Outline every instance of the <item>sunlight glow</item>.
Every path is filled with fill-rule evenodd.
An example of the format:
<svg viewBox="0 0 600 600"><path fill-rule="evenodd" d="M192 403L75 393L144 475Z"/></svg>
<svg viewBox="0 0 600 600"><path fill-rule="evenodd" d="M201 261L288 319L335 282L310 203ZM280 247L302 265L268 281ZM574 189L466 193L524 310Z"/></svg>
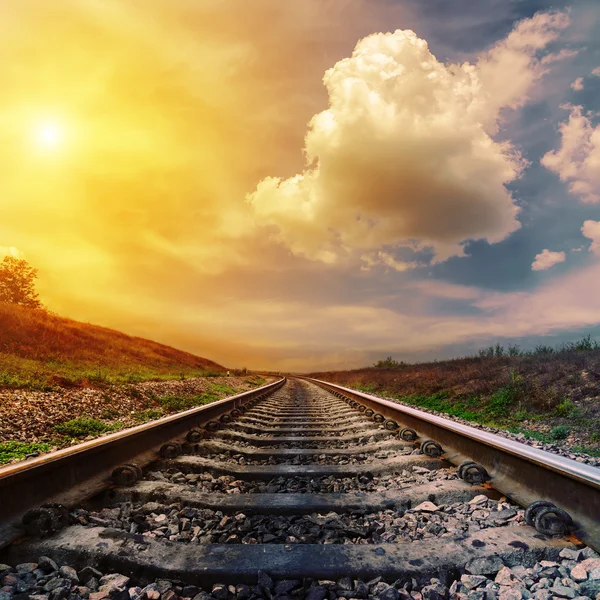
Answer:
<svg viewBox="0 0 600 600"><path fill-rule="evenodd" d="M34 131L34 140L38 146L44 149L52 150L57 148L62 144L64 137L64 132L63 128L59 123L52 121L46 121L39 124Z"/></svg>

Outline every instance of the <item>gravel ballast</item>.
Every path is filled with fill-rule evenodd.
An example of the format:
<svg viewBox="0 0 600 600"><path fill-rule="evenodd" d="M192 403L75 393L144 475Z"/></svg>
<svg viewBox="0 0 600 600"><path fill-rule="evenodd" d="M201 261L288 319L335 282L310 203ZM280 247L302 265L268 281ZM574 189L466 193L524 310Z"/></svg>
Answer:
<svg viewBox="0 0 600 600"><path fill-rule="evenodd" d="M365 582L350 575L334 581L305 578L301 580L276 580L265 572L257 571L255 585L228 581L203 587L176 580L159 579L155 580L135 579L120 573L105 573L89 566L77 570L68 565L59 565L48 557L38 557L37 562L12 565L0 564L0 600L181 600L245 600L262 599L333 600L337 599L412 600L600 600L600 556L588 547L581 550L563 549L557 561L539 561L530 567L520 566L506 567L498 557L473 560L465 565L463 571L445 582L433 577L422 586L409 576L392 581L385 581L381 576Z"/></svg>

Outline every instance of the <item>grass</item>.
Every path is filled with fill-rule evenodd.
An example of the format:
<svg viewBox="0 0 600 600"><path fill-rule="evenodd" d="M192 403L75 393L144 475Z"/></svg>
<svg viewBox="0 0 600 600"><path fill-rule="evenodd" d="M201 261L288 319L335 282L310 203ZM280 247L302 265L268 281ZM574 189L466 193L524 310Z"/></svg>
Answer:
<svg viewBox="0 0 600 600"><path fill-rule="evenodd" d="M79 417L54 426L56 432L62 435L74 438L78 438L110 432L120 429L124 425L121 423L108 423L95 419L84 417Z"/></svg>
<svg viewBox="0 0 600 600"><path fill-rule="evenodd" d="M7 441L5 442L0 442L0 464L4 464L17 459L23 459L32 454L42 454L50 451L51 446L46 443L30 443L15 441Z"/></svg>
<svg viewBox="0 0 600 600"><path fill-rule="evenodd" d="M142 423L149 421L158 419L164 416L164 412L160 409L145 409L147 410L140 411L134 414L134 418L137 422Z"/></svg>
<svg viewBox="0 0 600 600"><path fill-rule="evenodd" d="M600 448L592 446L584 445L578 445L571 448L573 452L587 454L596 457L600 457Z"/></svg>
<svg viewBox="0 0 600 600"><path fill-rule="evenodd" d="M167 395L157 397L156 402L167 412L179 412L187 410L194 407L203 405L211 402L218 398L216 395L210 394L202 394L204 395L188 396Z"/></svg>
<svg viewBox="0 0 600 600"><path fill-rule="evenodd" d="M71 386L134 383L147 380L180 379L223 375L225 369L212 361L142 338L130 336L117 331L60 317L44 310L32 309L0 302L0 387L48 390Z"/></svg>
<svg viewBox="0 0 600 600"><path fill-rule="evenodd" d="M524 409L514 410L519 398L518 388L510 385L497 391L489 399L482 399L474 397L463 399L454 398L450 400L448 392L439 392L430 396L419 396L399 397L387 394L405 403L454 416L473 422L493 427L505 426L519 422L530 416Z"/></svg>

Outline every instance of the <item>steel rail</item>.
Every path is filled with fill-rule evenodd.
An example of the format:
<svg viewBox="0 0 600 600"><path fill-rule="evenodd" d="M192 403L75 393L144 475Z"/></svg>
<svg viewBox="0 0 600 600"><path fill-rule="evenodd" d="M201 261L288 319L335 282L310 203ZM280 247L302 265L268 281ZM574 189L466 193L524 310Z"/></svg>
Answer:
<svg viewBox="0 0 600 600"><path fill-rule="evenodd" d="M348 397L384 416L416 431L421 442L431 438L443 447L443 458L456 465L466 461L474 461L485 468L491 477L490 484L496 489L518 504L525 506L539 500L546 500L568 512L573 519L576 527L574 535L600 552L600 469L444 418L429 413L339 385L307 377L301 377L328 390Z"/></svg>
<svg viewBox="0 0 600 600"><path fill-rule="evenodd" d="M264 394L270 394L284 385L287 379L283 378L275 382L198 407L64 449L0 468L0 549L20 535L15 525L26 511L47 502L57 502L67 505L72 505L94 495L108 486L113 469L126 463L135 462L139 467L156 460L160 446L166 442L183 436L193 427L201 427L253 399Z"/></svg>

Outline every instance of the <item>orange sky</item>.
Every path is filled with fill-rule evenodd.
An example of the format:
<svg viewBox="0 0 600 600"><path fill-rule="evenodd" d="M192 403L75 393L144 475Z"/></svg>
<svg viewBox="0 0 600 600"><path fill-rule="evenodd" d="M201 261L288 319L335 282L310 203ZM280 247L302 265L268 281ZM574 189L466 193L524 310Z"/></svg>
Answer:
<svg viewBox="0 0 600 600"><path fill-rule="evenodd" d="M529 83L504 95L497 107L487 104L463 127L459 143L493 149L472 167L466 157L459 175L443 156L433 169L449 176L436 182L433 190L454 186L458 200L448 200L448 214L461 214L454 227L441 227L414 212L411 198L398 217L397 207L375 202L398 184L397 177L373 195L373 207L363 211L360 189L343 189L343 198L380 228L357 228L353 212L335 240L325 238L348 213L335 204L335 172L348 173L349 163L367 185L376 185L389 171L374 172L357 154L348 163L336 156L327 161L324 143L335 149L335 141L316 136L328 132L327 115L317 120L303 156L308 123L335 98L337 69L323 85L324 73L352 52L359 40L370 33L402 28L412 14L400 3L348 0L167 2L159 0L21 0L3 5L0 26L0 130L4 142L0 150L0 247L13 248L39 269L39 290L45 305L59 314L116 328L179 347L231 366L301 368L360 363L373 351L385 351L409 318L390 312L377 297L352 299L356 285L390 295L368 279L373 264L397 274L416 265L390 256L389 245L410 240L414 248L433 248L440 261L461 253L460 241L473 237L497 243L519 227L515 205L504 187L523 167L509 148L491 143L501 106L517 106ZM320 156L320 181L306 171L303 176L315 185L303 197L269 194L258 184L270 177L287 179L301 172ZM482 192L462 185L466 176L472 181L483 174L493 187L484 191L490 208L470 210ZM477 64L482 85L502 68L501 51ZM521 51L523 73L534 82L538 75L527 51L512 43L512 60ZM422 176L406 163L403 178L404 189L421 189ZM446 77L446 68L415 42L412 48L435 65L440 77ZM534 37L537 49L547 45L542 29L518 34ZM440 124L453 113L463 115L463 107L446 106ZM432 345L454 341L452 336L432 337ZM567 25L555 22L542 25L557 33ZM405 159L395 154L393 170ZM422 196L421 206L435 196Z"/></svg>

